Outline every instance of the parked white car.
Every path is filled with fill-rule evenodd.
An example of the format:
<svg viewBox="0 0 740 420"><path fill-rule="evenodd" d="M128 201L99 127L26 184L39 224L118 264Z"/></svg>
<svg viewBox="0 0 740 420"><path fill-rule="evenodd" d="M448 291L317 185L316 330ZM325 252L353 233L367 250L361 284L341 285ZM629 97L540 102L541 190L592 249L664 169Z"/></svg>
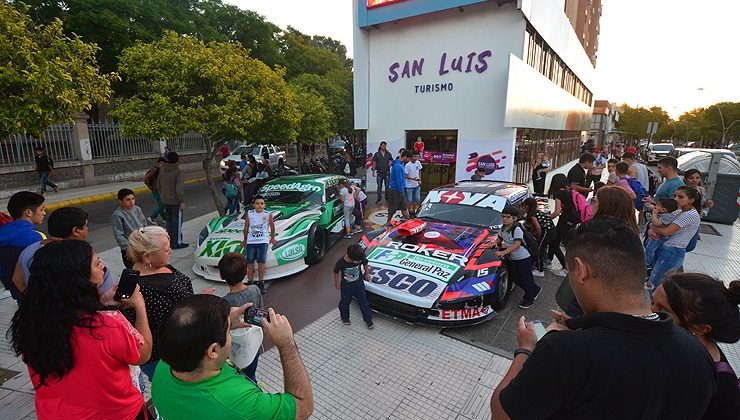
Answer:
<svg viewBox="0 0 740 420"><path fill-rule="evenodd" d="M250 144L246 145L241 145L235 148L228 157L222 159L219 166L222 172L225 172L227 168L227 162L231 160L237 162L237 163L241 161L241 155L250 155L254 156L257 162L268 163L271 168L278 168L285 165L286 157L286 152L281 149L280 147L272 145L263 145ZM266 155L268 158L264 159Z"/></svg>
<svg viewBox="0 0 740 420"><path fill-rule="evenodd" d="M708 172L711 159L711 154L706 152L696 151L678 157L678 167L679 173L682 173L689 169L696 169L703 173ZM740 164L736 158L723 154L720 162L719 173L724 174L740 174Z"/></svg>

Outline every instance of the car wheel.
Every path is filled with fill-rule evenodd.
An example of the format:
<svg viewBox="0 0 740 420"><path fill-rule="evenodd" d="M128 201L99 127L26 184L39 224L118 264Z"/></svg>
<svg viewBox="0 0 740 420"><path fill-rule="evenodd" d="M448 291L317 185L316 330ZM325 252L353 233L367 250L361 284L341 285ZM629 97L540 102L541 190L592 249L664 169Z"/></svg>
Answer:
<svg viewBox="0 0 740 420"><path fill-rule="evenodd" d="M313 224L309 230L307 243L308 247L307 255L305 260L307 265L313 265L321 262L326 252L326 232L317 224Z"/></svg>
<svg viewBox="0 0 740 420"><path fill-rule="evenodd" d="M495 296L492 302L492 306L494 310L500 310L504 307L512 289L514 288L513 282L510 281L507 268L502 265L497 274L497 287Z"/></svg>

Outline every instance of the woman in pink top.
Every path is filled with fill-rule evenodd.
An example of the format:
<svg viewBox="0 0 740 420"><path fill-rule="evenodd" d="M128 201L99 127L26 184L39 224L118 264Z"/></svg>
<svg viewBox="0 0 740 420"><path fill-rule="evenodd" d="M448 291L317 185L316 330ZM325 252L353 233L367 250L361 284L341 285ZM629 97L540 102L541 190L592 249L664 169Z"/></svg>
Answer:
<svg viewBox="0 0 740 420"><path fill-rule="evenodd" d="M13 348L27 365L35 391L36 416L40 419L137 419L148 419L143 397L135 385L140 371L137 365L144 364L150 357L152 342L144 300L137 287L132 298L121 302L124 307L134 308L138 316L135 328L117 311L109 311L100 303L97 286L103 282L103 265L87 241L65 240L48 244L36 252L32 265L29 285L12 320L10 331Z"/></svg>

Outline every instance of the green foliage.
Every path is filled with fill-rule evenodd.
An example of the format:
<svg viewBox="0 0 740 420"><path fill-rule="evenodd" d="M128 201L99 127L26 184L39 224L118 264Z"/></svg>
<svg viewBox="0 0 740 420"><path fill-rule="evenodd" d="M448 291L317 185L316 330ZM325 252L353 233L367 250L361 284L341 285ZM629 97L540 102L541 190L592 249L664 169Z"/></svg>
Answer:
<svg viewBox="0 0 740 420"><path fill-rule="evenodd" d="M249 57L247 51L240 44L215 42L206 44L194 38L167 32L161 40L147 44L141 43L125 50L121 56L120 71L125 80L135 85L137 93L131 99L122 99L113 115L120 119L125 134L144 136L155 139L192 131L200 133L211 142L234 139L286 143L294 141L297 136L297 127L300 115L292 94L284 81L282 73L271 69L260 61Z"/></svg>
<svg viewBox="0 0 740 420"><path fill-rule="evenodd" d="M331 127L333 132L347 133L352 131L353 123L352 90L341 85L341 78L337 74L343 72L350 72L347 70L335 70L330 73L336 77L322 76L308 73L297 76L291 83L319 95L323 98L326 105L333 115ZM351 72L349 75L351 85Z"/></svg>
<svg viewBox="0 0 740 420"><path fill-rule="evenodd" d="M296 84L291 84L290 87L293 93L299 108L301 116L298 133L298 143L316 143L321 142L334 133L331 124L333 119L333 115L324 102L324 98L312 91Z"/></svg>
<svg viewBox="0 0 740 420"><path fill-rule="evenodd" d="M723 132L722 117L724 118L724 127L726 131L725 140L725 146L730 143L736 143L740 141L740 102L721 102L705 108L699 108L685 113L680 116L677 122L677 130L683 129L679 137L689 141L699 141L704 145L715 144L720 145Z"/></svg>
<svg viewBox="0 0 740 420"><path fill-rule="evenodd" d="M328 48L324 45L330 44L330 38L319 37L318 44L313 42L312 38L290 27L282 35L283 48L283 52L288 79L291 79L305 73L321 75L325 75L331 71L345 67L346 61L346 49L338 43L342 47L339 51ZM344 49L344 54L340 50Z"/></svg>
<svg viewBox="0 0 740 420"><path fill-rule="evenodd" d="M619 118L617 125L618 130L626 132L628 137L637 138L648 138L647 130L649 122L658 122L659 126L658 131L653 137L655 139L661 139L664 131L668 129L668 124L671 119L665 111L660 107L655 106L648 109L640 107L634 108L627 105L622 105Z"/></svg>
<svg viewBox="0 0 740 420"><path fill-rule="evenodd" d="M39 136L50 124L71 120L73 113L90 109L93 103L106 102L111 93L110 82L117 79L116 74L100 75L94 54L99 50L96 45L84 42L79 36L64 36L61 21L55 20L48 25L37 27L23 11L1 3L0 8L0 93L0 133L9 135L23 130Z"/></svg>

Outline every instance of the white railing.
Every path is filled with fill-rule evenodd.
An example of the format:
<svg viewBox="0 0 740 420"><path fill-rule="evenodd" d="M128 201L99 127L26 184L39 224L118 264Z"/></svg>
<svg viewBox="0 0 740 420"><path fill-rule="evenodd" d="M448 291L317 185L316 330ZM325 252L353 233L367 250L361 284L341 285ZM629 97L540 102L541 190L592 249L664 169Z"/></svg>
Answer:
<svg viewBox="0 0 740 420"><path fill-rule="evenodd" d="M54 162L72 161L78 160L73 145L73 126L70 124L53 124L45 131L40 138L36 138L29 134L23 133L12 135L0 140L0 166L12 166L30 164L34 163L35 147L40 146L44 148L48 156L52 158Z"/></svg>
<svg viewBox="0 0 740 420"><path fill-rule="evenodd" d="M143 137L124 137L121 132L120 123L110 121L88 123L88 129L93 159L104 158L112 158L124 156L135 156L159 154L159 145Z"/></svg>

